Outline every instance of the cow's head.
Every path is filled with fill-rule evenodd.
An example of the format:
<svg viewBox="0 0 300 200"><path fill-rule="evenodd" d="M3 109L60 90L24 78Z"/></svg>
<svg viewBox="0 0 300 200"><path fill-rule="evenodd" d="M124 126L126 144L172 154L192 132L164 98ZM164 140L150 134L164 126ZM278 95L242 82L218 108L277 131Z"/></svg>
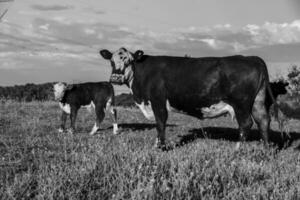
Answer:
<svg viewBox="0 0 300 200"><path fill-rule="evenodd" d="M110 78L110 82L121 85L122 84L126 84L129 86L133 78L133 69L132 65L134 61L139 59L144 55L143 51L139 50L134 53L132 53L125 48L120 48L120 49L113 53L107 50L102 50L101 49L100 54L104 59L109 60L110 60L112 69L111 77Z"/></svg>
<svg viewBox="0 0 300 200"><path fill-rule="evenodd" d="M67 90L71 90L73 87L72 83L71 85L68 85L68 84L61 82L57 82L59 83L56 83L53 85L54 99L57 101L63 100L61 99L63 98L65 93Z"/></svg>
<svg viewBox="0 0 300 200"><path fill-rule="evenodd" d="M62 99L66 89L67 85L65 83L59 82L57 84L56 82L53 86L54 95L54 99L57 101Z"/></svg>
<svg viewBox="0 0 300 200"><path fill-rule="evenodd" d="M281 80L274 82L270 82L271 89L273 94L275 98L279 95L283 95L287 93L287 87L289 84L289 83L283 80Z"/></svg>

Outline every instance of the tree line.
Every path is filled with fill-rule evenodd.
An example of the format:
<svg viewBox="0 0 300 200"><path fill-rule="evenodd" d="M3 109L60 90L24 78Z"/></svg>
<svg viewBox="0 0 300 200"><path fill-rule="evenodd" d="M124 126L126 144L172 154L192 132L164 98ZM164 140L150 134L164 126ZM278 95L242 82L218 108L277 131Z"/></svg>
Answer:
<svg viewBox="0 0 300 200"><path fill-rule="evenodd" d="M55 83L51 83L37 84L29 83L24 85L20 85L1 87L0 85L0 98L3 100L12 100L29 102L32 101L45 101L52 100L54 99L53 92L53 84Z"/></svg>
<svg viewBox="0 0 300 200"><path fill-rule="evenodd" d="M53 82L50 83L38 84L29 83L24 85L7 86L3 87L0 86L0 98L2 101L9 100L28 102L35 101L50 101L54 100L53 89ZM130 107L135 105L133 99L132 95L130 94L122 93L124 94L117 95L115 100L115 104L118 106Z"/></svg>
<svg viewBox="0 0 300 200"><path fill-rule="evenodd" d="M35 101L49 101L54 100L53 90L53 86L54 82L48 82L50 83L37 84L29 83L24 85L20 85L0 87L0 98L2 101L9 100L22 101L26 102ZM295 103L299 104L300 100L300 68L295 65L290 67L288 74L286 78L280 77L274 81L284 81L289 83L288 89L289 91L285 98L285 102L287 100L291 101L292 99ZM131 94L124 94L116 95L116 106L123 106L127 107L134 106L134 102Z"/></svg>

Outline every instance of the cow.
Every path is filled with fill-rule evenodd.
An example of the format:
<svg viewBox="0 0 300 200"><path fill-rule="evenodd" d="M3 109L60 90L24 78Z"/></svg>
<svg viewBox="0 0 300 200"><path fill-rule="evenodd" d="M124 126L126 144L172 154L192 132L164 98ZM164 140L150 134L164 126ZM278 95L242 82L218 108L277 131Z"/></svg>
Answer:
<svg viewBox="0 0 300 200"><path fill-rule="evenodd" d="M60 127L58 131L61 133L65 131L65 126L68 114L69 116L70 114L71 126L68 132L73 133L75 130L75 123L77 115L79 108L84 106L90 109L94 108L96 115L96 121L91 131L90 130L90 135L93 135L99 130L100 124L103 120L105 116L105 111L108 110L111 114L112 119L113 123L113 133L116 134L118 133L117 115L117 111L114 107L114 90L112 84L108 82L91 82L76 84L71 84L69 85L65 83L59 82L53 85L54 95L54 99L59 102L59 105L62 111L61 119L61 123Z"/></svg>
<svg viewBox="0 0 300 200"><path fill-rule="evenodd" d="M264 61L260 57L254 56L244 56L240 55L224 57L202 57L198 58L188 57L164 56L144 55L143 50L137 50L134 54L123 47L113 53L106 49L100 50L100 54L104 59L109 60L112 68L112 72L110 78L110 82L114 84L124 84L129 87L133 95L134 100L147 119L155 119L156 123L157 134L156 145L165 149L165 129L168 116L168 110L175 109L188 115L196 117L200 119L217 117L229 113L232 118L236 118L239 128L239 133L240 141L244 142L250 129L253 124L252 117L258 126L264 142L267 146L269 143L269 130L270 118L265 105L266 93L270 95L272 102L276 104L275 100L270 87L267 67Z"/></svg>

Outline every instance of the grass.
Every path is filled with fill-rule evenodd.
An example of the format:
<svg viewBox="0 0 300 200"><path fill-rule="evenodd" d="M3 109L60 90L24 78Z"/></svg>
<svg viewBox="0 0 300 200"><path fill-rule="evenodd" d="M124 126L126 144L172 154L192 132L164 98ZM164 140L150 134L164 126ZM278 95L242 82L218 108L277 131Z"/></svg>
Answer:
<svg viewBox="0 0 300 200"><path fill-rule="evenodd" d="M106 117L103 123L101 132L94 136L87 135L94 123L94 115L84 110L80 111L77 122L77 131L74 135L57 133L60 116L60 111L57 104L53 102L38 102L28 103L6 102L0 105L0 199L152 199L291 199L295 200L300 199L300 175L299 128L299 122L292 120L289 126L292 133L292 139L288 146L279 150L275 147L266 149L259 140L259 134L254 130L249 137L249 141L242 145L238 151L235 147L238 136L236 129L236 123L225 117L201 121L184 115L172 113L168 122L167 135L169 143L178 145L172 150L165 152L153 148L156 135L155 125L151 122L147 121L137 109L130 109L122 108L118 110L122 133L116 136L112 134L112 130L110 118ZM276 124L272 122L271 140L282 147L280 133L276 131Z"/></svg>

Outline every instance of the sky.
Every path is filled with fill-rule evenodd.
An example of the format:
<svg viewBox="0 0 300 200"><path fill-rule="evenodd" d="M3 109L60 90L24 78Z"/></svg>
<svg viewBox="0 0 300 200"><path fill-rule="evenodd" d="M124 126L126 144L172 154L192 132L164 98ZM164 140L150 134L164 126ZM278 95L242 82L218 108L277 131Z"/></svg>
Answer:
<svg viewBox="0 0 300 200"><path fill-rule="evenodd" d="M108 62L99 55L99 49L107 49L114 51L123 46L133 52L139 49L150 55L169 55L180 56L189 55L194 57L215 56L224 56L237 54L261 56L267 63L272 78L285 75L289 67L295 64L300 66L300 1L296 0L202 0L85 0L53 0L49 1L33 0L16 0L9 5L0 2L0 11L8 7L8 11L0 23L0 85L8 85L62 81L73 83L91 81L107 81L111 70Z"/></svg>

